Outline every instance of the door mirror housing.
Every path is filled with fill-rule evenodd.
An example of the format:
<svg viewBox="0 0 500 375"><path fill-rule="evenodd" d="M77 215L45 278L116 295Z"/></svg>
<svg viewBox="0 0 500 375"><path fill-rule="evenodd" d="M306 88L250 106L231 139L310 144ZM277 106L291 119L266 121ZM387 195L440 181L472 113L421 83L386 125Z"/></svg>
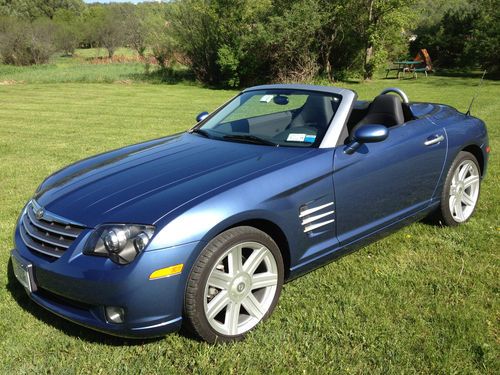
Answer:
<svg viewBox="0 0 500 375"><path fill-rule="evenodd" d="M207 117L208 117L209 114L210 113L205 111L200 113L196 116L196 119L197 123L198 123L202 121Z"/></svg>
<svg viewBox="0 0 500 375"><path fill-rule="evenodd" d="M373 124L365 125L358 128L355 132L354 136L354 140L360 143L369 143L380 142L386 139L389 135L389 131L387 127L383 125Z"/></svg>
<svg viewBox="0 0 500 375"><path fill-rule="evenodd" d="M368 124L360 127L356 130L354 134L353 139L347 146L344 151L347 154L351 154L355 152L362 144L367 143L372 143L384 141L389 135L389 131L387 127L383 125L375 124Z"/></svg>

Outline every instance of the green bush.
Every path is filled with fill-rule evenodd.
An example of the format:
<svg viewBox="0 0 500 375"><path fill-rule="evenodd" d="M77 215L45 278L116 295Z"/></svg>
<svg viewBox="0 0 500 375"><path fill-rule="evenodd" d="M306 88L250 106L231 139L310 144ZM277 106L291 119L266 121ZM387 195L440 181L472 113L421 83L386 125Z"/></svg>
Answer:
<svg viewBox="0 0 500 375"><path fill-rule="evenodd" d="M460 7L447 10L441 18L435 23L417 28L415 32L417 38L411 45L411 50L414 54L419 48L426 48L437 65L443 68L479 68L486 69L491 72L500 72L498 53L500 49L500 9L494 0L478 0L477 2Z"/></svg>
<svg viewBox="0 0 500 375"><path fill-rule="evenodd" d="M42 64L48 62L51 56L55 51L55 45L54 41L55 29L54 24L47 19L41 18L32 22L11 18L2 18L0 28L0 55L4 63L15 65L25 65Z"/></svg>

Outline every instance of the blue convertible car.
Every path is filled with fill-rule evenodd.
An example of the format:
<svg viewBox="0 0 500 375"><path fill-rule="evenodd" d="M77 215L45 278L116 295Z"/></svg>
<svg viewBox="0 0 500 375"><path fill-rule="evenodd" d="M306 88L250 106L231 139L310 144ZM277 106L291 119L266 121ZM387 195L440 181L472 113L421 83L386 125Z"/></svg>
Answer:
<svg viewBox="0 0 500 375"><path fill-rule="evenodd" d="M200 113L197 125L187 132L130 146L77 162L46 178L22 211L17 224L12 260L13 272L35 302L66 319L97 330L125 337L157 336L186 326L208 342L237 340L270 315L278 301L283 282L318 267L424 216L432 215L444 225L456 225L470 219L478 201L481 180L485 174L489 150L485 123L443 104L411 103L400 89L387 89L370 102L357 101L355 92L345 89L304 85L269 85L248 88L211 114Z"/></svg>

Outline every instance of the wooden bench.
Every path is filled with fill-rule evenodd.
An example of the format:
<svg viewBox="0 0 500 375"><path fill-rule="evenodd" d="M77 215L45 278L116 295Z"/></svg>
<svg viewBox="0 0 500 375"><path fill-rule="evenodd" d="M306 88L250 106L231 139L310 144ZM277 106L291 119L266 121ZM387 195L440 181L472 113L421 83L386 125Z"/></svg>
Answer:
<svg viewBox="0 0 500 375"><path fill-rule="evenodd" d="M398 65L398 67L394 66L390 67L389 66L386 70L386 74L385 78L387 79L390 72L393 71L397 71L397 78L399 78L400 74L400 69Z"/></svg>
<svg viewBox="0 0 500 375"><path fill-rule="evenodd" d="M413 74L415 79L417 79L417 73L425 73L425 76L428 77L428 67L426 66L422 67L420 67L411 69L411 71Z"/></svg>

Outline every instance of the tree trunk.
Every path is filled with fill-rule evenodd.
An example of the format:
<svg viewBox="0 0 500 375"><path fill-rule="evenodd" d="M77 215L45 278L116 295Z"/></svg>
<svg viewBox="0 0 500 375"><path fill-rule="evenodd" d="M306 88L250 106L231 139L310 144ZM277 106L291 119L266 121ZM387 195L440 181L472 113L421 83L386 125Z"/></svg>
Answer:
<svg viewBox="0 0 500 375"><path fill-rule="evenodd" d="M368 31L373 21L373 10L374 0L369 0L368 7L369 5L369 9L368 19L366 40L365 51L364 62L363 66L364 80L368 80L372 79L373 75L373 69L371 61L373 54L373 47L370 32Z"/></svg>
<svg viewBox="0 0 500 375"><path fill-rule="evenodd" d="M335 82L334 75L333 77L332 67L329 59L327 59L326 68L328 79L331 83Z"/></svg>

